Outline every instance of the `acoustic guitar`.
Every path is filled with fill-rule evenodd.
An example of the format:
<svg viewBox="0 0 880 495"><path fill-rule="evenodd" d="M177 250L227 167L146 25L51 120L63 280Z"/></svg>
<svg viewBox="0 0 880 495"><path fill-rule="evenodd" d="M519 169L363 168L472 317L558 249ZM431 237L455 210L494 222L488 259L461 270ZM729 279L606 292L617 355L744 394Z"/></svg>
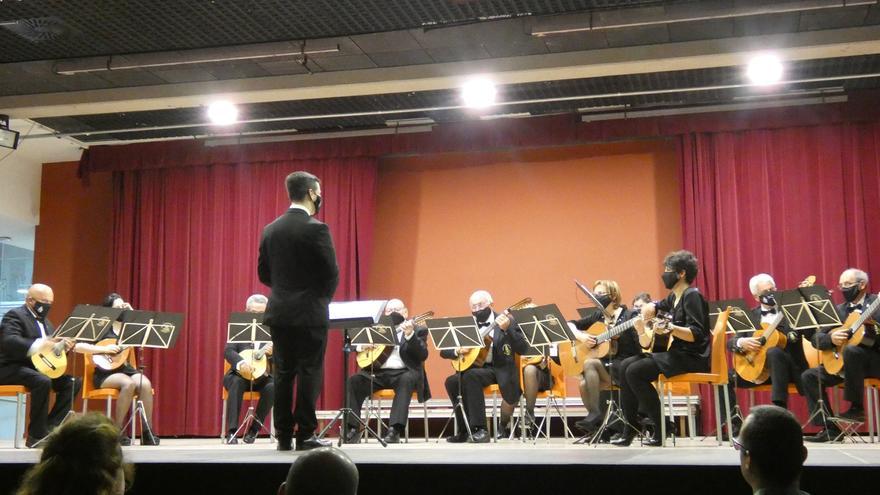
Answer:
<svg viewBox="0 0 880 495"><path fill-rule="evenodd" d="M459 372L463 372L473 366L482 367L485 363L486 358L491 347L493 339L491 337L498 325L493 321L485 331L487 332L483 340L483 347L465 349L462 355L452 361L452 365L455 370ZM524 298L506 309L502 314L508 315L511 310L521 309L531 303L532 298Z"/></svg>
<svg viewBox="0 0 880 495"><path fill-rule="evenodd" d="M36 370L52 379L58 378L66 372L67 363L66 344L63 340L56 343L46 341L30 358Z"/></svg>
<svg viewBox="0 0 880 495"><path fill-rule="evenodd" d="M639 317L635 317L612 327L609 330L604 322L599 321L591 325L585 332L596 339L596 345L590 348L586 342L562 342L558 347L560 362L567 376L576 376L581 374L583 370L583 362L592 358L601 358L607 356L611 349L611 340L617 337L634 326Z"/></svg>
<svg viewBox="0 0 880 495"><path fill-rule="evenodd" d="M875 301L870 304L860 313L856 312L850 313L842 326L828 332L829 334L839 330L846 330L847 340L840 345L835 346L828 350L821 351L820 359L827 372L831 374L839 374L843 367L844 363L843 351L846 346L869 345L874 345L874 337L866 334L865 323L880 306L880 296Z"/></svg>
<svg viewBox="0 0 880 495"><path fill-rule="evenodd" d="M377 369L386 363L393 351L394 346L375 344L372 348L363 350L358 352L356 360L359 367L365 370ZM415 326L434 316L434 311L428 311L414 317L410 320Z"/></svg>
<svg viewBox="0 0 880 495"><path fill-rule="evenodd" d="M121 351L115 354L92 354L91 358L96 367L100 368L107 371L111 371L119 368L125 364L129 359L131 351L131 347L124 347ZM97 346L109 346L118 344L118 339L114 338L107 338L96 343Z"/></svg>
<svg viewBox="0 0 880 495"><path fill-rule="evenodd" d="M238 374L247 380L252 381L257 379L265 375L268 369L268 362L267 355L273 345L269 344L257 350L253 349L245 349L238 354L251 368L250 372L237 371Z"/></svg>

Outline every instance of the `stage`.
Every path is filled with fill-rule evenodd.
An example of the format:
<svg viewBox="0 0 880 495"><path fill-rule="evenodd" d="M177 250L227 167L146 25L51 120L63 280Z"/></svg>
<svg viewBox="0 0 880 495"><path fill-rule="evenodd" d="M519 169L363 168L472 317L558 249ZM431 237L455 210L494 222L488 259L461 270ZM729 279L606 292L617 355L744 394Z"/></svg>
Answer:
<svg viewBox="0 0 880 495"><path fill-rule="evenodd" d="M675 447L658 448L573 445L570 441L554 438L549 443L543 439L534 444L507 439L494 444L463 445L417 439L383 448L375 442L342 447L359 467L362 493L400 493L445 493L464 488L473 489L544 493L610 489L617 493L648 491L652 493L672 493L711 492L716 495L727 493L748 493L748 489L739 472L739 454L727 444L719 448L714 439L678 439ZM166 439L157 447L124 447L126 459L137 465L137 478L132 493L230 493L245 490L252 494L271 493L284 477L290 463L299 454L295 452L277 452L265 438L252 445L223 446L218 439ZM814 494L834 490L849 493L876 493L880 461L880 446L873 444L808 444L809 453L803 484L805 490ZM4 445L0 450L0 462L4 471L0 487L6 494L12 490L12 483L40 454L35 450L16 450Z"/></svg>

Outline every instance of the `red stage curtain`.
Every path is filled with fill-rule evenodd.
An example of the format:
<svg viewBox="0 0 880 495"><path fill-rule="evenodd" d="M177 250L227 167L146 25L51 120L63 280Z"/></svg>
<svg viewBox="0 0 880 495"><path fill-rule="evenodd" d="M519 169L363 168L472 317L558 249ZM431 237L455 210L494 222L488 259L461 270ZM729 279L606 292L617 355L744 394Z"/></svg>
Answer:
<svg viewBox="0 0 880 495"><path fill-rule="evenodd" d="M685 248L692 250L701 261L697 284L709 299L742 297L755 304L748 287L749 277L762 271L772 274L780 288L792 288L808 275L815 274L819 283L831 288L836 286L840 273L847 267L857 267L880 277L880 215L876 214L880 204L880 123L872 122L747 131L685 134L680 139L683 235ZM806 405L801 398L790 401L800 418L806 418ZM711 409L704 409L704 426L711 428L714 416ZM747 394L740 391L740 404L746 404ZM760 402L769 404L769 397L765 394ZM842 302L834 293L836 303Z"/></svg>
<svg viewBox="0 0 880 495"><path fill-rule="evenodd" d="M152 379L157 393L155 420L160 435L209 435L218 434L221 410L220 392L227 317L231 311L242 311L248 295L269 292L258 280L256 269L257 250L262 227L284 211L289 204L284 186L285 175L304 168L321 178L324 201L320 217L331 227L340 266L340 284L336 294L336 300L358 299L370 258L377 165L374 158L340 158L327 160L297 161L264 161L196 167L135 170L115 172L114 239L111 281L116 289L137 308L186 313L183 331L175 347L169 351L146 350L147 375ZM331 330L325 369L325 387L318 407L325 409L337 408L342 399L341 335Z"/></svg>

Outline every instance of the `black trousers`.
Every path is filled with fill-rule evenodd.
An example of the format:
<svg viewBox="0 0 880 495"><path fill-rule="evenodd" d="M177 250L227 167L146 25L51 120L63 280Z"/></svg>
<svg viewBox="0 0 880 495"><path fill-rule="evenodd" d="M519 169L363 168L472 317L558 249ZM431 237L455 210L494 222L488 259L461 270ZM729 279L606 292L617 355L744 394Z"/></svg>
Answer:
<svg viewBox="0 0 880 495"><path fill-rule="evenodd" d="M803 391L801 377L805 370L798 365L792 356L784 350L776 347L767 350L767 365L770 370L770 376L766 382L758 384L745 380L736 374L735 370L730 370L729 374L728 393L732 407L736 406L737 402L735 390L739 388L752 388L762 385L771 385L771 402L782 407L787 407L788 395L788 385L793 383ZM722 403L721 411L724 418L725 411Z"/></svg>
<svg viewBox="0 0 880 495"><path fill-rule="evenodd" d="M305 439L311 436L317 427L316 402L323 384L323 363L327 340L327 327L270 327L273 344L275 390L274 411L274 420L277 436L281 441L293 438L295 425L297 439ZM293 391L296 382L296 400L294 408Z"/></svg>
<svg viewBox="0 0 880 495"><path fill-rule="evenodd" d="M861 346L846 346L843 351L844 363L843 371L844 377L830 374L821 366L807 370L801 375L811 414L816 410L820 395L819 388L820 380L822 388L821 395L824 401L826 414L830 414L826 387L845 383L844 398L858 406L863 406L864 388L864 379L869 377L880 378L880 353L873 349ZM814 418L813 423L817 425L822 425L821 418Z"/></svg>
<svg viewBox="0 0 880 495"><path fill-rule="evenodd" d="M626 421L631 425L638 426L638 413L640 412L652 420L654 425L660 425L661 415L661 406L657 390L653 387L653 382L657 379L661 372L659 367L649 354L630 357L620 362L620 394L621 406Z"/></svg>
<svg viewBox="0 0 880 495"><path fill-rule="evenodd" d="M22 385L28 388L30 392L30 411L28 436L37 439L44 437L49 433L49 429L59 425L70 409L73 399L79 394L82 383L80 378L74 378L68 375L64 375L56 379L51 379L30 367L12 365L0 369L0 385ZM56 399L50 412L48 407L50 389L56 392Z"/></svg>
<svg viewBox="0 0 880 495"><path fill-rule="evenodd" d="M223 383L228 393L226 408L226 430L231 434L238 429L243 394L251 390L251 382L234 373L227 373L223 379ZM255 412L256 418L265 425L266 417L274 402L274 379L270 376L265 376L253 381L253 391L261 393ZM256 432L259 428L255 423L250 429Z"/></svg>
<svg viewBox="0 0 880 495"><path fill-rule="evenodd" d="M472 430L476 428L486 428L485 397L482 389L497 382L497 377L494 368L487 366L485 367L472 367L461 373L461 393L464 410L467 415L468 424ZM448 394L454 406L458 403L459 387L459 374L455 373L446 379L445 385ZM464 424L460 409L456 409L456 417L462 432Z"/></svg>
<svg viewBox="0 0 880 495"><path fill-rule="evenodd" d="M372 382L369 372L361 371L348 378L348 405L356 415L360 417L362 405L365 399L375 391L383 389L393 389L395 393L391 408L390 425L396 427L401 433L408 421L409 407L413 392L417 388L420 372L406 368L401 369L380 369L374 372ZM357 427L357 424L349 424L350 427Z"/></svg>

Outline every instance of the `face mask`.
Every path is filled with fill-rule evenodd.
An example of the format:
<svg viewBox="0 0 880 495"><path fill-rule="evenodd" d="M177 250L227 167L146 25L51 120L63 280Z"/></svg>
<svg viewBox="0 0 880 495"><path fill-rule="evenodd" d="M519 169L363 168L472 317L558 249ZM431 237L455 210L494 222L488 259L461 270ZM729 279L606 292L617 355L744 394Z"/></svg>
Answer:
<svg viewBox="0 0 880 495"><path fill-rule="evenodd" d="M665 272L661 275L665 288L671 290L679 280L679 275L675 272Z"/></svg>
<svg viewBox="0 0 880 495"><path fill-rule="evenodd" d="M776 301L774 295L769 293L766 293L758 297L760 301L763 305L770 306L774 306L776 305Z"/></svg>
<svg viewBox="0 0 880 495"><path fill-rule="evenodd" d="M317 195L315 199L313 200L314 206L315 212L314 210L314 215L317 215L320 210L320 209L322 202L322 196L318 195Z"/></svg>
<svg viewBox="0 0 880 495"><path fill-rule="evenodd" d="M607 308L608 305L612 302L612 298L607 294L603 294L601 295L597 295L596 297L602 308Z"/></svg>
<svg viewBox="0 0 880 495"><path fill-rule="evenodd" d="M860 292L860 287L858 283L854 285L841 289L842 294L847 302L851 302L855 301L857 297Z"/></svg>
<svg viewBox="0 0 880 495"><path fill-rule="evenodd" d="M491 315L491 307L487 306L487 307L477 311L472 312L473 316L477 322L486 322Z"/></svg>
<svg viewBox="0 0 880 495"><path fill-rule="evenodd" d="M392 323L395 327L403 323L405 320L404 316L398 312L392 312L389 314L390 320L391 318Z"/></svg>
<svg viewBox="0 0 880 495"><path fill-rule="evenodd" d="M43 303L38 301L35 301L33 309L36 314L37 318L41 320L45 319L49 312L52 306L52 304Z"/></svg>

